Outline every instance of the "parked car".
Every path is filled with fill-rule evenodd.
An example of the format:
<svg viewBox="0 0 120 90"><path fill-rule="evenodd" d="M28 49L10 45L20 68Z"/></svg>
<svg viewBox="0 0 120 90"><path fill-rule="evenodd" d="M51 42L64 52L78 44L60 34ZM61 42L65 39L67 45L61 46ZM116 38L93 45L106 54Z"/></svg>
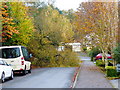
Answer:
<svg viewBox="0 0 120 90"><path fill-rule="evenodd" d="M101 53L99 54L94 58L97 60L102 60L103 53ZM113 57L109 54L106 54L108 60L111 60L112 58Z"/></svg>
<svg viewBox="0 0 120 90"><path fill-rule="evenodd" d="M2 60L0 60L0 81L3 83L4 82L6 78L13 79L14 78L13 73L13 68L8 64L4 61Z"/></svg>
<svg viewBox="0 0 120 90"><path fill-rule="evenodd" d="M1 59L7 62L7 63L12 65L14 72L19 72L23 74L24 76L27 72L30 73L31 73L31 62L29 60L31 56L31 53L30 56L26 48L27 47L21 46L3 46L1 47L0 48L0 53L2 53L1 57L0 55L0 59Z"/></svg>

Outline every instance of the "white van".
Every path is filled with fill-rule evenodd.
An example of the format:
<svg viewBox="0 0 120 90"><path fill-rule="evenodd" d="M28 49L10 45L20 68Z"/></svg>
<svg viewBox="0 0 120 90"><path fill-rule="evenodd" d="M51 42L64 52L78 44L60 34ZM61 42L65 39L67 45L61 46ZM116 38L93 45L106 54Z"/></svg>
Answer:
<svg viewBox="0 0 120 90"><path fill-rule="evenodd" d="M26 48L27 47L21 46L4 46L0 47L0 59L6 61L9 65L10 63L13 68L14 72L20 72L25 75L27 72L27 70L30 74L31 72L31 62L29 60L31 56L29 54Z"/></svg>

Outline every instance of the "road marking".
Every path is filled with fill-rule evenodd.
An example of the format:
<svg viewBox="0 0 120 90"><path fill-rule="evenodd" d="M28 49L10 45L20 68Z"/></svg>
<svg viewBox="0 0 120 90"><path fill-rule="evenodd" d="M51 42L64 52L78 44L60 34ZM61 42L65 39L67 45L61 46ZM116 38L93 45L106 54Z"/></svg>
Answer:
<svg viewBox="0 0 120 90"><path fill-rule="evenodd" d="M78 77L80 70L81 66L77 68L73 78L73 83L70 88L75 88L76 83L78 79Z"/></svg>

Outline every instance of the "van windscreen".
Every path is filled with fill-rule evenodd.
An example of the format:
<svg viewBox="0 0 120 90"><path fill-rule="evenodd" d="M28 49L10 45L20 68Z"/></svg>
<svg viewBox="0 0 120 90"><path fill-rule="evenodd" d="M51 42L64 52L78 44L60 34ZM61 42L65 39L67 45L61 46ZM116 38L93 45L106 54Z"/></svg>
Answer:
<svg viewBox="0 0 120 90"><path fill-rule="evenodd" d="M19 48L2 48L4 49L0 49L0 55L1 53L0 58L15 58L20 57L20 52Z"/></svg>

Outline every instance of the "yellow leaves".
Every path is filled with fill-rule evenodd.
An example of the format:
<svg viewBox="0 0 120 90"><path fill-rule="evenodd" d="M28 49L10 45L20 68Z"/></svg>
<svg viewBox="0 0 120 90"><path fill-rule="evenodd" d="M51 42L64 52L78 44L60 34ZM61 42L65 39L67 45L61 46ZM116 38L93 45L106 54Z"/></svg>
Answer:
<svg viewBox="0 0 120 90"><path fill-rule="evenodd" d="M82 4L80 8L84 8L81 10L81 9L77 12L76 16L76 20L74 24L77 27L75 27L77 30L79 34L80 32L80 36L86 36L87 34L91 34L91 32L95 34L96 36L96 38L101 38L98 40L102 40L106 34L108 31L109 33L110 28L114 28L114 25L113 27L115 20L115 11L114 13L115 9L114 8L116 7L111 4L111 6L109 3L105 3L101 2L101 3L96 2L92 3L94 2L88 3L89 2ZM104 31L105 30L107 31Z"/></svg>
<svg viewBox="0 0 120 90"><path fill-rule="evenodd" d="M90 22L84 22L88 24Z"/></svg>
<svg viewBox="0 0 120 90"><path fill-rule="evenodd" d="M2 11L6 11L5 8L1 8Z"/></svg>
<svg viewBox="0 0 120 90"><path fill-rule="evenodd" d="M2 21L3 25L4 24L14 25L16 23L11 22L14 20L11 18L6 18L4 17Z"/></svg>
<svg viewBox="0 0 120 90"><path fill-rule="evenodd" d="M29 17L27 13L28 8L27 8L23 2L9 2L10 8L10 12L11 12L10 14L12 18L7 18L6 20L8 25L13 27L9 27L8 30L10 31L9 34L14 36L13 40L16 41L18 41L17 45L18 44L27 44L29 42L30 38L31 36L32 38L32 34L34 31L34 26L32 20L33 19Z"/></svg>
<svg viewBox="0 0 120 90"><path fill-rule="evenodd" d="M102 21L103 20L99 20L97 21L101 23Z"/></svg>
<svg viewBox="0 0 120 90"><path fill-rule="evenodd" d="M6 4L7 3L3 3L2 6L1 11L2 9L1 15L2 13L2 37L3 35L2 39L3 41L1 42L5 42L5 40L9 39L7 38L12 38L13 34L17 33L16 34L19 32L18 31L18 29L17 31L15 26L12 26L16 23L13 23L13 17L12 19L9 15L8 6L4 4Z"/></svg>

